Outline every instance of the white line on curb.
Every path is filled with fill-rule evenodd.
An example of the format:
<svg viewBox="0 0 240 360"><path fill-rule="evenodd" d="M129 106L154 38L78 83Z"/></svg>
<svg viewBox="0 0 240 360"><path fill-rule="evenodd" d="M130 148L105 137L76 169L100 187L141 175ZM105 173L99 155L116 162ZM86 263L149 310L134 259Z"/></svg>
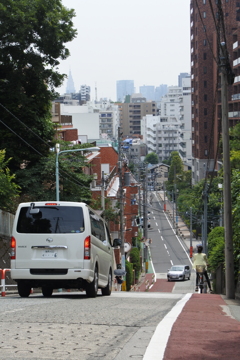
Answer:
<svg viewBox="0 0 240 360"><path fill-rule="evenodd" d="M162 360L164 356L165 349L171 332L172 327L175 322L180 314L187 301L191 298L192 294L188 293L180 300L177 303L167 315L163 319L158 325L152 337L150 342L144 355L143 360Z"/></svg>

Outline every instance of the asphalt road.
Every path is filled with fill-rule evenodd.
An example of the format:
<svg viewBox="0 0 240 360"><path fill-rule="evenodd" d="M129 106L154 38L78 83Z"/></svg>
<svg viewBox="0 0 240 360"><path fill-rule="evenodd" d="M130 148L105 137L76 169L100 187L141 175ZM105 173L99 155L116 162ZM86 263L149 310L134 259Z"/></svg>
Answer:
<svg viewBox="0 0 240 360"><path fill-rule="evenodd" d="M189 257L185 243L177 237L172 227L172 225L163 211L163 205L159 199L156 191L152 195L152 199L147 209L150 211L151 227L148 232L148 237L152 239L152 243L150 246L153 266L155 270L157 278L167 278L167 270L173 265L188 265L192 268L192 263ZM173 292L194 292L195 282L195 272L192 272L191 280L183 282L176 282Z"/></svg>
<svg viewBox="0 0 240 360"><path fill-rule="evenodd" d="M45 298L40 294L32 294L28 299L21 298L17 295L8 295L0 299L0 360L51 360L55 359L64 360L92 360L96 359L113 360L142 359L148 345L157 325L183 295L182 294L138 293L116 292L108 297L98 296L94 299L87 298L84 293L76 292L72 293L56 293L50 298Z"/></svg>

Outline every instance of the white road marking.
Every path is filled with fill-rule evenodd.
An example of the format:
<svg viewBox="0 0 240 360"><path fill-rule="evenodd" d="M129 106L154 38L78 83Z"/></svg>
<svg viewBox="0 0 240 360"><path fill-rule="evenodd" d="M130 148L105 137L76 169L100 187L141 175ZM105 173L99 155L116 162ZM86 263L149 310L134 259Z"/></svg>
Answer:
<svg viewBox="0 0 240 360"><path fill-rule="evenodd" d="M180 314L183 308L192 295L192 294L188 293L180 300L177 303L158 325L153 335L144 355L143 360L162 360L164 356L165 349L171 332L172 327L175 322Z"/></svg>
<svg viewBox="0 0 240 360"><path fill-rule="evenodd" d="M167 250L167 247L165 243L164 245Z"/></svg>
<svg viewBox="0 0 240 360"><path fill-rule="evenodd" d="M170 262L173 267L173 263L171 259Z"/></svg>
<svg viewBox="0 0 240 360"><path fill-rule="evenodd" d="M156 223L156 226L158 226L158 223Z"/></svg>

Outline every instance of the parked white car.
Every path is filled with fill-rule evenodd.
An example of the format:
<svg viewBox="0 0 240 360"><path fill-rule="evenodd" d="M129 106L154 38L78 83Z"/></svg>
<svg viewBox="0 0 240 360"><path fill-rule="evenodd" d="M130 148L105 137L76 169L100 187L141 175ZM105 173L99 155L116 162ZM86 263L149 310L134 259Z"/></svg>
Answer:
<svg viewBox="0 0 240 360"><path fill-rule="evenodd" d="M17 282L19 295L23 297L28 297L32 288L41 287L44 296L51 296L54 289L63 288L68 289L72 288L83 289L89 297L95 297L99 287L104 295L111 295L113 275L115 267L114 252L109 232L105 222L99 215L86 204L81 202L45 201L46 202L24 203L20 204L17 210L13 226L11 245L11 277Z"/></svg>

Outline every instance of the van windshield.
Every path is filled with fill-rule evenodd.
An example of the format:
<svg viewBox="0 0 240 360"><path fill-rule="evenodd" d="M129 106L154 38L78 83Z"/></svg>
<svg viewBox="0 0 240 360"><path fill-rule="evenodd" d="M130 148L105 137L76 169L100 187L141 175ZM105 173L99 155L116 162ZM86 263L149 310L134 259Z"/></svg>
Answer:
<svg viewBox="0 0 240 360"><path fill-rule="evenodd" d="M19 216L17 226L17 232L22 233L30 233L34 234L43 233L80 233L84 231L84 223L83 212L81 207L68 206L40 206L38 214L30 214L30 207L22 207Z"/></svg>

